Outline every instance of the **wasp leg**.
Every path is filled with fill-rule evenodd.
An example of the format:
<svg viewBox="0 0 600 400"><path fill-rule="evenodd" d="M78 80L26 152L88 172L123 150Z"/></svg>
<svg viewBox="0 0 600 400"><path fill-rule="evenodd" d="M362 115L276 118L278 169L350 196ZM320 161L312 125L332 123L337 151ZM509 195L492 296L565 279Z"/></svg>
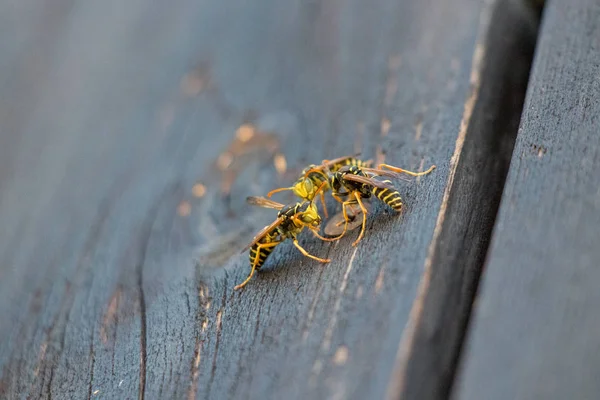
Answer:
<svg viewBox="0 0 600 400"><path fill-rule="evenodd" d="M423 172L419 172L419 173L406 170L386 164L379 164L379 169L381 169L385 168L398 173L404 173L408 175L415 176L422 176L428 174L436 168L436 166L432 165L428 170Z"/></svg>
<svg viewBox="0 0 600 400"><path fill-rule="evenodd" d="M293 190L292 186L287 188L283 188L275 189L266 194L268 198L269 196L269 198L275 193L284 191L289 190Z"/></svg>
<svg viewBox="0 0 600 400"><path fill-rule="evenodd" d="M332 197L337 201L342 204L345 202L337 195L333 193L332 192Z"/></svg>
<svg viewBox="0 0 600 400"><path fill-rule="evenodd" d="M323 263L327 263L331 261L330 259L324 259L314 256L310 254L302 247L300 245L297 239L294 239L293 244L294 242L295 247L305 256L315 260Z"/></svg>
<svg viewBox="0 0 600 400"><path fill-rule="evenodd" d="M335 241L340 239L345 235L347 231L348 223L350 222L350 218L348 216L346 208L353 205L353 200L348 200L344 202L342 202L342 210L344 218L344 228L342 232L339 236L332 238L323 238L323 240L330 241Z"/></svg>
<svg viewBox="0 0 600 400"><path fill-rule="evenodd" d="M327 207L325 201L325 197L323 191L322 192L321 190L320 195L321 202L323 206L323 210L325 218L328 218L328 214Z"/></svg>
<svg viewBox="0 0 600 400"><path fill-rule="evenodd" d="M348 218L348 222L353 221L356 216L357 213L356 210L354 210L353 206L356 204L352 203L347 205L352 213L353 214L349 217ZM338 227L344 223L344 221L341 221L336 224L337 228Z"/></svg>
<svg viewBox="0 0 600 400"><path fill-rule="evenodd" d="M315 231L317 230L311 230L316 237L324 241L331 242L341 239L345 233L345 230L340 236L332 238L327 238L322 236Z"/></svg>
<svg viewBox="0 0 600 400"><path fill-rule="evenodd" d="M332 239L328 238L326 238L320 235L316 229L311 229L311 231L315 237L316 237L324 241L333 241Z"/></svg>
<svg viewBox="0 0 600 400"><path fill-rule="evenodd" d="M332 197L337 201L342 204L342 210L344 213L344 219L346 224L347 224L348 220L345 208L344 209L344 204L345 202L337 195L333 193L332 192ZM336 240L342 237L343 235L333 239L334 240ZM342 223L343 222L339 222L336 226L340 226Z"/></svg>
<svg viewBox="0 0 600 400"><path fill-rule="evenodd" d="M363 215L363 219L361 231L358 238L356 240L352 245L355 246L357 245L364 235L364 233L366 226L366 220L367 210L364 206L358 192L354 192L354 195L362 211Z"/></svg>
<svg viewBox="0 0 600 400"><path fill-rule="evenodd" d="M257 266L260 258L260 254L262 249L265 248L273 247L279 244L279 242L273 242L271 243L259 244L257 247L256 252L256 256L251 268L251 271L248 277L240 284L234 287L234 290L238 290L245 286L250 280L255 272Z"/></svg>
<svg viewBox="0 0 600 400"><path fill-rule="evenodd" d="M234 290L238 290L242 288L249 282L253 275L256 268L254 263L252 266L252 267L251 271L248 277L240 284L234 287Z"/></svg>

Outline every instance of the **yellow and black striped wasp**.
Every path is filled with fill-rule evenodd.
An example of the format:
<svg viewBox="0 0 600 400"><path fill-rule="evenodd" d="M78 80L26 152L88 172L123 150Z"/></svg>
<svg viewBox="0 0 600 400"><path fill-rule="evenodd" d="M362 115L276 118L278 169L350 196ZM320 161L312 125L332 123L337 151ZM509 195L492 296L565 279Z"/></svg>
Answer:
<svg viewBox="0 0 600 400"><path fill-rule="evenodd" d="M292 239L295 247L304 255L317 261L324 263L330 262L330 259L323 259L310 254L298 243L297 236L305 227L311 230L315 236L324 239L319 234L321 218L316 207L312 201L307 201L286 205L278 203L262 197L248 197L246 201L250 204L279 210L277 218L274 222L261 230L254 238L251 243L242 250L242 253L250 249L249 258L251 266L251 272L245 281L233 288L237 290L245 286L251 279L255 271L260 269L275 247L287 239ZM324 182L316 191L317 195L325 186Z"/></svg>
<svg viewBox="0 0 600 400"><path fill-rule="evenodd" d="M363 161L357 158L358 154L354 155L341 157L331 160L324 160L321 165L312 164L303 169L298 180L290 187L281 188L273 190L266 195L270 197L275 193L283 191L290 190L299 198L308 201L312 201L319 192L325 217L328 218L328 214L325 201L324 192L329 189L329 178L325 171L325 167L331 172L335 172L345 166L355 166L363 168L367 168L372 164L372 160ZM325 182L325 186L322 191L318 192L318 188Z"/></svg>
<svg viewBox="0 0 600 400"><path fill-rule="evenodd" d="M329 170L326 164L323 166L329 177L329 185L332 191L332 197L342 204L342 211L344 219L344 228L342 232L339 236L332 238L323 238L323 240L332 241L341 239L345 235L350 219L347 212L347 208L356 205L360 207L363 219L362 224L361 231L358 238L353 242L353 246L357 245L363 237L366 226L366 220L367 210L363 203L363 199L368 199L373 195L399 213L402 208L402 199L398 191L391 185L391 181L374 179L376 176L399 177L396 173L404 173L413 176L420 176L428 174L435 168L435 164L426 171L418 173L401 169L396 167L385 164L380 164L379 169L363 168L353 165L341 167L335 173ZM384 167L391 171L382 170ZM312 172L310 169L307 174Z"/></svg>

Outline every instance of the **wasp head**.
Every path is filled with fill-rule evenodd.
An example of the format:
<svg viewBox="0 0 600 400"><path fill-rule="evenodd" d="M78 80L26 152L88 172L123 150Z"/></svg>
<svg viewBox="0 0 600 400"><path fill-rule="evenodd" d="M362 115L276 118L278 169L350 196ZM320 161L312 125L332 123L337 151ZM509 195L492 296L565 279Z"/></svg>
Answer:
<svg viewBox="0 0 600 400"><path fill-rule="evenodd" d="M316 191L318 189L314 184L311 179L302 177L295 183L292 189L295 195L303 199L309 200L309 201L313 199Z"/></svg>
<svg viewBox="0 0 600 400"><path fill-rule="evenodd" d="M298 217L302 222L304 224L310 227L318 227L321 222L321 218L319 214L316 205L312 203L305 203L300 211L299 209Z"/></svg>

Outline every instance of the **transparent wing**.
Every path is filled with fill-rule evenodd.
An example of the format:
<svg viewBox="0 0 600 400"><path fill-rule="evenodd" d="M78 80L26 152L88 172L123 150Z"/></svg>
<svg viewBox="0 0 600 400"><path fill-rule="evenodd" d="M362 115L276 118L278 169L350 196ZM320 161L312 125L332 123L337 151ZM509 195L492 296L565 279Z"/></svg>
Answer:
<svg viewBox="0 0 600 400"><path fill-rule="evenodd" d="M266 208L270 208L279 210L283 208L285 205L263 197L248 196L246 200L248 204L249 204Z"/></svg>
<svg viewBox="0 0 600 400"><path fill-rule="evenodd" d="M387 189L395 191L397 190L391 185L385 182L380 181L375 179L363 176L351 174L345 174L343 179L356 182L373 186L382 189Z"/></svg>
<svg viewBox="0 0 600 400"><path fill-rule="evenodd" d="M242 253L246 252L269 232L281 224L283 220L283 218L277 218L273 223L269 225L264 227L253 239L241 252Z"/></svg>
<svg viewBox="0 0 600 400"><path fill-rule="evenodd" d="M360 168L363 172L378 176L384 176L409 182L412 181L406 177L395 172L380 169L368 168Z"/></svg>

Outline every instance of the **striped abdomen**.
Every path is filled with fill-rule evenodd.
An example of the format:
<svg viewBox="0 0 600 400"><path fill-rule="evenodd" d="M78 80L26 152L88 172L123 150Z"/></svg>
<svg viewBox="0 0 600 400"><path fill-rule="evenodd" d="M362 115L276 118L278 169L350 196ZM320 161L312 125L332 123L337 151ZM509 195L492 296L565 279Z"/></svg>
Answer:
<svg viewBox="0 0 600 400"><path fill-rule="evenodd" d="M373 187L372 193L380 200L395 210L395 211L400 212L402 208L402 200L400 195L398 191L385 188L381 188ZM390 180L384 180L383 182L391 184Z"/></svg>
<svg viewBox="0 0 600 400"><path fill-rule="evenodd" d="M350 157L346 159L341 161L330 168L331 171L334 172L338 171L341 168L345 166L355 166L361 168L366 168L370 166L371 162L372 161L366 161L366 162L354 157Z"/></svg>
<svg viewBox="0 0 600 400"><path fill-rule="evenodd" d="M260 246L265 244L263 243L256 243L250 248L249 257L251 267L256 261L256 269L259 270L262 266L268 257L276 246L264 247Z"/></svg>
<svg viewBox="0 0 600 400"><path fill-rule="evenodd" d="M309 174L308 178L310 179L317 188L324 182L328 182L328 179L326 175L322 173L318 172L314 172L310 174Z"/></svg>

